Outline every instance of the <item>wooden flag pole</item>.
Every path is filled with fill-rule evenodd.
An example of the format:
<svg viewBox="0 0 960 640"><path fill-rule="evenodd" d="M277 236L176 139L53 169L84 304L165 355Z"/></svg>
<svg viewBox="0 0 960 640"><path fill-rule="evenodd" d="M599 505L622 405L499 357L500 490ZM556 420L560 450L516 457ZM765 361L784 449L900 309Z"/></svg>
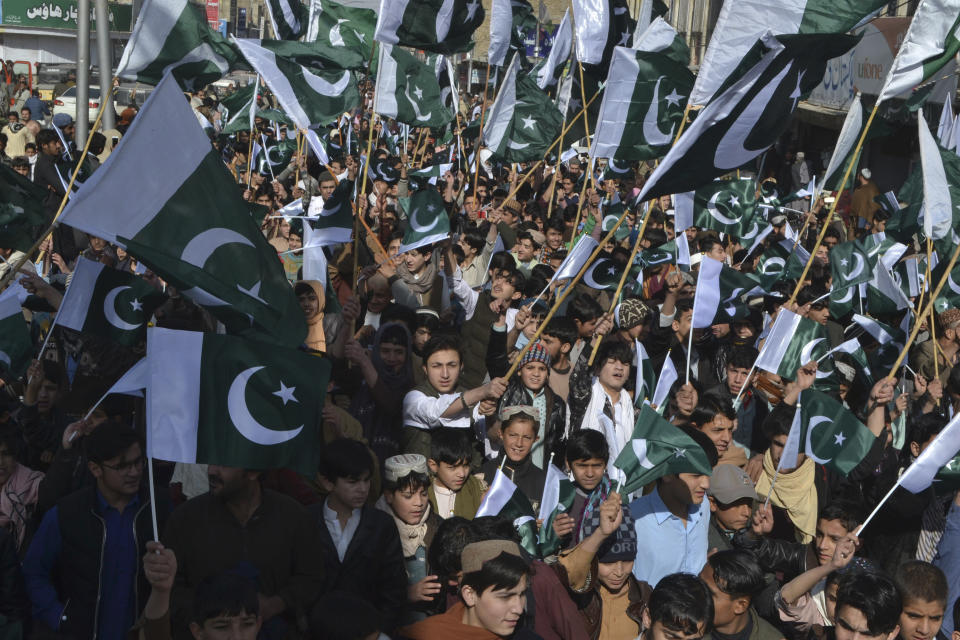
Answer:
<svg viewBox="0 0 960 640"><path fill-rule="evenodd" d="M581 100L584 105L584 125L587 141L588 157L591 144L588 115L586 111L586 99L582 63L578 61L579 74L581 87ZM587 178L588 177L592 183L593 181L592 163L588 160L589 175L585 177L585 183Z"/></svg>
<svg viewBox="0 0 960 640"><path fill-rule="evenodd" d="M107 103L112 105L112 97L115 90L114 82L119 79L115 77L111 82L109 91L101 102L96 118L87 138L79 159L72 173L59 207L49 225L28 250L13 263L9 269L0 280L0 291L6 288L27 261L38 249L55 228L58 220L64 209L72 192L72 188L81 169L92 141L93 134L97 132Z"/></svg>
<svg viewBox="0 0 960 640"><path fill-rule="evenodd" d="M960 255L960 243L958 243L952 255L945 271L933 291L928 298L927 304L923 311L917 315L917 320L902 350L886 378L892 380L895 378L894 373L897 371L905 358L920 329L921 325L919 319L928 315L932 315L936 299L943 287L946 283Z"/></svg>
<svg viewBox="0 0 960 640"><path fill-rule="evenodd" d="M524 356L541 335L563 302L572 291L577 283L581 280L587 269L606 244L613 236L630 211L626 208L614 225L595 249L576 275L567 285L539 326L536 332L518 354L503 379L507 382L517 370Z"/></svg>
<svg viewBox="0 0 960 640"><path fill-rule="evenodd" d="M357 288L358 280L359 224L359 218L364 215L364 208L355 202L356 207L353 234L353 257L352 290L355 294ZM373 133L376 121L376 113L374 112L371 117L368 129L368 137L364 167L359 198L361 203L366 201L366 190L369 167L371 159L372 149Z"/></svg>
<svg viewBox="0 0 960 640"><path fill-rule="evenodd" d="M931 306L929 315L930 329L930 336L934 349L933 357L934 371L934 379L939 379L939 356L938 347L935 334L935 310ZM927 279L929 282L929 277L932 252L932 238L928 237L926 240L927 264ZM919 324L922 318L918 315L914 321ZM936 404L939 406L939 399Z"/></svg>
<svg viewBox="0 0 960 640"><path fill-rule="evenodd" d="M607 313L612 314L616 307L618 299L629 275L635 258L641 246L645 230L649 221L653 206L653 200L651 200L648 206L646 214L641 226L626 266L623 272ZM594 342L594 343L587 366L592 366L601 342L601 339Z"/></svg>
<svg viewBox="0 0 960 640"><path fill-rule="evenodd" d="M486 110L488 89L490 73L490 64L488 59L487 61L481 110L479 133L477 139L477 143L474 150L474 160L476 165L475 169L472 194L476 196L481 161L480 154L480 142L482 139L482 133Z"/></svg>
<svg viewBox="0 0 960 640"><path fill-rule="evenodd" d="M830 222L833 218L838 203L853 169L859 157L859 153L863 145L868 131L878 110L879 101L874 106L860 136L844 174L835 197L818 235L814 246L811 250L803 271L789 300L788 305L794 302L802 286L811 266L816 253L822 242Z"/></svg>

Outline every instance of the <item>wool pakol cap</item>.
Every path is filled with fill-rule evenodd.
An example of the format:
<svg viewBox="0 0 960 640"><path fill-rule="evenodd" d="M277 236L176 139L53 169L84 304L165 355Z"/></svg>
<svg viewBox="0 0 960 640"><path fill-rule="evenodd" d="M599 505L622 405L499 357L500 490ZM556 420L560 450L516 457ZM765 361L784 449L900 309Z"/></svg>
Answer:
<svg viewBox="0 0 960 640"><path fill-rule="evenodd" d="M424 455L416 454L401 454L389 458L385 461L384 478L389 482L396 482L401 479L412 473L427 474L427 461Z"/></svg>
<svg viewBox="0 0 960 640"><path fill-rule="evenodd" d="M461 553L461 566L463 574L467 574L481 570L486 562L494 559L504 553L522 558L519 546L515 542L508 540L487 540L468 544Z"/></svg>

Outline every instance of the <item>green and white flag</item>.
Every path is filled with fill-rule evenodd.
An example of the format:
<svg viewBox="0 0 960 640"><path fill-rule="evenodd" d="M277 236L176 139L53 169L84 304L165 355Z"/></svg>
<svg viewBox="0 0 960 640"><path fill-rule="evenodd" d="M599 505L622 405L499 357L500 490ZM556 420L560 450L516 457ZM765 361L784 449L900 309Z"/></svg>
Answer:
<svg viewBox="0 0 960 640"><path fill-rule="evenodd" d="M935 308L938 313L944 311L949 308L960 308L960 263L958 263L947 277L947 280L940 293L935 303ZM935 287L943 277L949 262L948 260L941 260L931 273L930 283L930 288Z"/></svg>
<svg viewBox="0 0 960 640"><path fill-rule="evenodd" d="M556 85L569 59L572 46L572 27L569 20L569 9L566 9L563 17L554 35L553 44L547 58L534 70L537 80L537 85L540 89L545 90Z"/></svg>
<svg viewBox="0 0 960 640"><path fill-rule="evenodd" d="M960 49L960 40L957 32L960 27L960 5L954 0L921 0L915 11L898 52L891 65L877 99L880 102L903 94L929 79L955 57Z"/></svg>
<svg viewBox="0 0 960 640"><path fill-rule="evenodd" d="M776 282L784 278L793 279L799 278L804 268L807 257L797 257L800 251L806 252L798 244L795 251L791 251L793 241L785 241L788 246L784 246L780 243L771 245L760 257L756 271L748 275L754 279L764 291L771 291Z"/></svg>
<svg viewBox="0 0 960 640"><path fill-rule="evenodd" d="M21 175L5 164L0 164L0 247L26 251L31 247L36 233L33 228L46 225L48 217L44 211L44 201L49 193L46 189L35 184L29 179Z"/></svg>
<svg viewBox="0 0 960 640"><path fill-rule="evenodd" d="M464 53L473 49L473 34L484 21L485 11L480 0L381 0L374 37L381 43L404 46L443 54Z"/></svg>
<svg viewBox="0 0 960 640"><path fill-rule="evenodd" d="M266 0L265 3L270 21L277 39L282 40L297 40L306 34L307 26L307 10L300 0Z"/></svg>
<svg viewBox="0 0 960 640"><path fill-rule="evenodd" d="M867 16L887 3L882 0L782 0L774 4L764 0L740 0L723 4L698 73L697 81L689 102L694 106L705 106L720 91L742 59L746 57L754 43L766 33L781 34L841 34L851 29ZM817 82L823 75L816 74Z"/></svg>
<svg viewBox="0 0 960 640"><path fill-rule="evenodd" d="M315 197L311 199L309 215L315 220L305 222L303 243L304 249L326 246L349 242L352 240L354 223L350 199L354 188L354 181L344 179L339 182L332 195L325 200Z"/></svg>
<svg viewBox="0 0 960 640"><path fill-rule="evenodd" d="M693 306L692 328L696 329L709 327L714 324L730 322L738 316L738 307L742 297L757 289L756 283L749 277L715 259L706 256L701 260Z"/></svg>
<svg viewBox="0 0 960 640"><path fill-rule="evenodd" d="M640 341L635 339L636 367L635 392L635 396L638 402L653 395L657 382L657 378L651 361L644 346ZM615 309L614 318L619 317L619 309Z"/></svg>
<svg viewBox="0 0 960 640"><path fill-rule="evenodd" d="M538 557L539 553L535 513L529 499L501 470L497 469L495 476L474 517L497 516L511 520L521 539L521 546L534 557Z"/></svg>
<svg viewBox="0 0 960 640"><path fill-rule="evenodd" d="M524 40L526 30L537 28L537 20L533 13L532 8L527 0L492 0L490 14L490 25L488 53L488 63L498 67L503 66L508 55L525 49Z"/></svg>
<svg viewBox="0 0 960 640"><path fill-rule="evenodd" d="M13 378L18 378L25 373L33 357L34 348L27 323L23 316L21 304L15 296L0 297L0 371L5 371Z"/></svg>
<svg viewBox="0 0 960 640"><path fill-rule="evenodd" d="M347 70L358 71L366 69L366 63L363 55L357 51L349 48L332 46L323 42L311 42L280 40L243 40L244 43L256 43L273 53L275 57L294 63L312 71L323 72L330 72Z"/></svg>
<svg viewBox="0 0 960 640"><path fill-rule="evenodd" d="M315 474L322 442L322 409L331 367L330 361L294 349L281 349L271 344L229 336L153 328L148 331L147 356L149 369L147 446L150 457L176 462L223 465L251 469L292 469L304 474Z"/></svg>
<svg viewBox="0 0 960 640"><path fill-rule="evenodd" d="M235 47L222 35L209 27L201 7L186 0L145 0L121 59L116 73L120 78L152 85L159 84L164 74L169 70L185 90L199 89L220 79L230 70L240 67L242 59Z"/></svg>
<svg viewBox="0 0 960 640"><path fill-rule="evenodd" d="M417 190L410 198L407 213L407 228L399 251L402 253L448 239L450 232L450 222L442 196L435 189Z"/></svg>
<svg viewBox="0 0 960 640"><path fill-rule="evenodd" d="M592 156L631 160L647 160L660 157L669 149L683 115L684 102L692 86L694 77L685 64L681 64L662 54L615 47L590 153Z"/></svg>
<svg viewBox="0 0 960 640"><path fill-rule="evenodd" d="M306 40L326 43L333 47L345 47L357 50L366 58L370 57L374 31L376 26L377 18L376 10L359 6L351 6L330 0L314 0L310 6L310 16Z"/></svg>
<svg viewBox="0 0 960 640"><path fill-rule="evenodd" d="M859 90L855 95L850 105L835 146L824 174L822 189L833 191L839 189L839 183L851 160L851 155L862 132L863 120L863 111ZM854 183L856 165L855 163L848 182ZM850 189L851 184L845 186Z"/></svg>
<svg viewBox="0 0 960 640"><path fill-rule="evenodd" d="M122 272L99 263L81 257L77 261L71 280L61 303L56 322L57 324L79 332L91 333L123 345L134 346L145 339L147 324L154 312L166 299L164 294L134 274Z"/></svg>
<svg viewBox="0 0 960 640"><path fill-rule="evenodd" d="M649 177L638 198L642 201L656 196L694 190L709 179L723 175L753 161L777 141L787 126L801 99L821 82L828 61L843 54L855 44L857 37L831 34L806 36L765 36L742 64L743 73L703 109Z"/></svg>
<svg viewBox="0 0 960 640"><path fill-rule="evenodd" d="M238 113L249 114L251 110L250 103L255 102L258 89L258 82L254 81L242 87L237 88L234 92L224 97L220 100L220 104L225 108L228 121L236 117Z"/></svg>
<svg viewBox="0 0 960 640"><path fill-rule="evenodd" d="M792 469L797 467L798 456L801 451L817 464L827 466L846 476L862 461L875 442L876 436L837 400L819 391L808 389L801 393L797 415L792 425L781 458L780 469Z"/></svg>
<svg viewBox="0 0 960 640"><path fill-rule="evenodd" d="M872 277L867 286L866 306L872 315L881 317L895 314L899 311L912 307L910 302L892 276L889 270L882 261L878 261L872 271Z"/></svg>
<svg viewBox="0 0 960 640"><path fill-rule="evenodd" d="M657 17L641 34L635 35L632 48L636 50L659 53L686 67L690 61L690 51L684 38L680 36L672 26L661 17Z"/></svg>
<svg viewBox="0 0 960 640"><path fill-rule="evenodd" d="M757 368L780 375L784 380L794 380L797 369L813 361L818 361L828 352L829 342L825 327L814 321L781 307L766 339L755 364Z"/></svg>
<svg viewBox="0 0 960 640"><path fill-rule="evenodd" d="M627 495L666 475L684 473L712 475L712 470L708 457L700 445L681 429L664 419L648 404L641 407L629 444L625 446L613 463L615 467L623 472L626 478L620 495Z"/></svg>
<svg viewBox="0 0 960 640"><path fill-rule="evenodd" d="M286 139L278 141L272 141L272 144L261 135L264 146L260 146L259 152L254 159L255 165L255 169L262 174L267 174L271 175L278 174L288 166L297 150L297 143L295 139Z"/></svg>
<svg viewBox="0 0 960 640"><path fill-rule="evenodd" d="M887 375L903 348L907 336L905 331L893 328L872 318L860 315L854 314L851 321L859 326L878 343L878 347L870 352L869 357L870 367L881 377Z"/></svg>
<svg viewBox="0 0 960 640"><path fill-rule="evenodd" d="M942 475L949 475L950 471L955 473L955 469L943 469L949 466L955 466L950 464L960 450L960 414L956 414L950 421L939 433L930 445L926 447L916 459L898 478L897 484L914 493L920 493L930 486L936 476L942 470L949 472Z"/></svg>
<svg viewBox="0 0 960 640"><path fill-rule="evenodd" d="M374 95L374 111L382 116L395 119L399 122L419 127L441 127L449 123L454 117L454 113L444 106L435 69L417 60L413 55L399 47L386 44L380 45L377 79Z"/></svg>
<svg viewBox="0 0 960 640"><path fill-rule="evenodd" d="M869 282L873 276L870 258L858 242L845 242L835 246L829 253L832 282L829 305L832 317L843 317L853 309L854 302L859 296L859 285Z"/></svg>
<svg viewBox="0 0 960 640"><path fill-rule="evenodd" d="M576 36L575 47L577 60L583 64L608 66L613 55L613 51L616 46L629 46L637 23L631 18L626 0L572 0Z"/></svg>
<svg viewBox="0 0 960 640"><path fill-rule="evenodd" d="M321 71L309 68L289 58L282 57L273 50L279 48L274 42L247 40L235 40L244 57L259 74L298 129L308 129L313 125L326 125L360 104L360 95L350 71L341 69L330 71ZM284 51L304 43L282 43Z"/></svg>
<svg viewBox="0 0 960 640"><path fill-rule="evenodd" d="M655 390L651 398L650 403L657 408L657 412L662 415L663 411L666 406L670 392L674 384L678 379L678 373L668 350L668 354L663 363L660 375L658 378Z"/></svg>
<svg viewBox="0 0 960 640"><path fill-rule="evenodd" d="M922 230L925 237L932 239L939 254L948 256L960 238L953 230L960 227L960 158L956 154L941 147L931 133L921 108L917 113L923 184Z"/></svg>
<svg viewBox="0 0 960 640"><path fill-rule="evenodd" d="M511 162L527 162L541 159L548 148L559 135L562 128L562 115L553 102L536 84L528 74L519 74L519 56L514 56L485 122L482 133L483 142L493 153L496 158Z"/></svg>
<svg viewBox="0 0 960 640"><path fill-rule="evenodd" d="M668 263L677 264L677 247L674 239L654 248L644 249L638 253L638 262L645 267Z"/></svg>
<svg viewBox="0 0 960 640"><path fill-rule="evenodd" d="M276 250L267 243L216 149L210 146L176 82L168 77L154 90L119 145L103 165L70 200L61 217L61 222L120 246L184 294L205 307L227 326L228 331L260 336L267 334L284 345L299 346L306 335L305 319L276 256ZM104 207L103 202L113 202L132 192L138 197L123 207Z"/></svg>
<svg viewBox="0 0 960 640"><path fill-rule="evenodd" d="M716 180L694 191L674 195L674 200L677 229L684 229L694 226L703 229L712 229L740 239L741 230L753 219L756 203L756 181L752 178L733 178L735 179Z"/></svg>
<svg viewBox="0 0 960 640"><path fill-rule="evenodd" d="M585 285L596 290L604 290L613 291L617 289L622 272L622 268L613 259L597 259L585 272L582 280Z"/></svg>
<svg viewBox="0 0 960 640"><path fill-rule="evenodd" d="M566 474L550 462L547 468L544 488L540 505L538 519L542 523L539 534L539 545L540 557L547 557L556 553L560 548L560 541L553 528L553 522L559 514L568 512L572 509L576 491L573 483Z"/></svg>

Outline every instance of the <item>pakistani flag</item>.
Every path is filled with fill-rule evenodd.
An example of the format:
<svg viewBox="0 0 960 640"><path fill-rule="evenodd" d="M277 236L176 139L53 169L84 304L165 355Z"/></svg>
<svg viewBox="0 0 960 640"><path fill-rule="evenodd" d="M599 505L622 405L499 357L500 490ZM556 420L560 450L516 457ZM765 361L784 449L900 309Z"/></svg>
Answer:
<svg viewBox="0 0 960 640"><path fill-rule="evenodd" d="M867 286L866 305L872 315L877 316L889 316L912 306L910 302L883 262L879 261L872 271L872 277Z"/></svg>
<svg viewBox="0 0 960 640"><path fill-rule="evenodd" d="M755 272L748 275L754 279L764 291L770 291L775 283L785 278L790 279L798 279L802 273L808 256L800 257L799 252L807 253L798 244L795 251L792 251L793 240L788 240L771 246L761 255Z"/></svg>
<svg viewBox="0 0 960 640"><path fill-rule="evenodd" d="M854 27L864 18L887 3L882 0L785 0L772 4L766 0L739 0L735 2L724 2L701 65L690 101L693 106L705 106L719 92L741 60L746 57L754 43L768 32L775 34L842 34ZM821 74L816 74L816 80L821 79Z"/></svg>
<svg viewBox="0 0 960 640"><path fill-rule="evenodd" d="M679 63L662 54L616 47L614 53L598 119L596 123L591 152L591 156L614 158L621 160L648 160L662 156L670 148L683 115L684 102L693 83L694 77L685 64Z"/></svg>
<svg viewBox="0 0 960 640"><path fill-rule="evenodd" d="M617 289L623 268L611 259L599 259L585 271L582 281L586 285L592 289L613 291Z"/></svg>
<svg viewBox="0 0 960 640"><path fill-rule="evenodd" d="M407 213L407 228L399 251L402 253L448 239L450 231L450 222L442 196L436 190L430 189L416 191L410 198Z"/></svg>
<svg viewBox="0 0 960 640"><path fill-rule="evenodd" d="M307 333L304 318L273 249L266 241L215 148L211 148L175 81L164 79L152 93L119 145L100 168L72 198L61 216L61 222L104 239L123 248L194 301L206 307L232 331L261 336L265 333L284 344L299 345ZM104 207L102 203L115 201L126 193L137 193L137 199L123 207Z"/></svg>
<svg viewBox="0 0 960 640"><path fill-rule="evenodd" d="M551 283L562 280L568 280L575 277L583 266L587 263L593 253L600 244L590 236L584 234L579 237L576 243L561 264L551 279Z"/></svg>
<svg viewBox="0 0 960 640"><path fill-rule="evenodd" d="M308 221L304 225L304 233L303 244L304 248L320 247L350 242L352 238L354 223L350 198L354 187L354 181L344 179L339 182L332 195L324 201L317 196L310 200L310 216L317 216L312 223ZM321 206L317 209L315 203Z"/></svg>
<svg viewBox="0 0 960 640"><path fill-rule="evenodd" d="M375 9L347 5L329 0L321 0L317 2L311 2L311 14L306 39L310 41L322 42L334 47L346 47L360 52L366 58L370 57L377 17Z"/></svg>
<svg viewBox="0 0 960 640"><path fill-rule="evenodd" d="M637 24L631 17L625 0L573 0L572 4L577 36L575 46L577 60L583 64L606 66L610 62L615 46L629 46Z"/></svg>
<svg viewBox="0 0 960 640"><path fill-rule="evenodd" d="M827 466L846 476L862 461L876 440L874 434L837 400L819 391L809 389L802 392L799 402L799 420L795 419L790 431L781 458L780 468L786 469L797 468L798 453L802 452L817 464Z"/></svg>
<svg viewBox="0 0 960 640"><path fill-rule="evenodd" d="M321 444L322 409L331 366L329 360L291 349L280 349L271 344L229 336L153 328L148 331L147 352L149 367L147 448L151 457L176 462L223 465L251 469L292 469L308 475L316 472Z"/></svg>
<svg viewBox="0 0 960 640"><path fill-rule="evenodd" d="M0 163L0 247L25 251L32 245L36 227L44 226L48 221L44 211L43 203L48 194L47 190L35 184L6 165Z"/></svg>
<svg viewBox="0 0 960 640"><path fill-rule="evenodd" d="M921 0L912 18L907 32L891 65L877 100L881 102L905 93L929 79L955 57L960 49L958 30L960 26L960 6L952 0Z"/></svg>
<svg viewBox="0 0 960 640"><path fill-rule="evenodd" d="M553 44L547 58L534 70L537 80L537 84L540 89L545 90L556 85L569 59L572 45L572 29L569 18L569 9L566 9L563 18L555 32Z"/></svg>
<svg viewBox="0 0 960 640"><path fill-rule="evenodd" d="M28 326L23 316L21 304L14 295L0 298L0 371L4 371L13 378L18 378L25 373L32 359L34 350Z"/></svg>
<svg viewBox="0 0 960 640"><path fill-rule="evenodd" d="M382 116L395 119L399 122L415 126L442 127L454 119L454 113L444 106L440 88L435 69L419 61L410 53L401 48L383 43L380 47L376 87L374 95L374 111Z"/></svg>
<svg viewBox="0 0 960 640"><path fill-rule="evenodd" d="M737 317L742 297L756 289L756 283L749 277L715 259L704 256L701 262L693 306L692 329L705 328L718 323L728 323Z"/></svg>
<svg viewBox="0 0 960 640"><path fill-rule="evenodd" d="M752 221L756 203L756 183L754 178L733 178L735 179L716 180L692 192L677 195L675 203L678 229L693 226L703 229L711 229L739 238L746 221ZM681 221L681 208L689 207L692 203L692 218L683 215L686 220ZM688 225L687 220L693 220Z"/></svg>
<svg viewBox="0 0 960 640"><path fill-rule="evenodd" d="M654 248L644 249L638 253L638 261L645 267L669 263L676 264L677 260L677 251L676 242L673 240Z"/></svg>
<svg viewBox="0 0 960 640"><path fill-rule="evenodd" d="M656 408L658 413L662 414L668 401L669 394L674 384L678 379L678 374L669 351L663 363L660 375L657 381L656 387L650 402Z"/></svg>
<svg viewBox="0 0 960 640"><path fill-rule="evenodd" d="M239 113L248 114L250 111L250 103L255 101L258 89L258 82L252 82L223 97L220 101L221 105L226 109L228 119L232 119Z"/></svg>
<svg viewBox="0 0 960 640"><path fill-rule="evenodd" d="M186 0L145 0L118 66L117 75L123 79L157 85L167 71L171 72L182 87L188 90L199 89L222 78L229 70L239 67L242 60L235 47L222 35L209 27L201 7Z"/></svg>
<svg viewBox="0 0 960 640"><path fill-rule="evenodd" d="M350 70L321 71L309 68L287 57L281 57L274 49L290 50L291 45L302 45L303 43L276 43L267 41L259 42L252 40L235 40L242 54L260 75L298 129L308 129L313 125L326 125L360 104L360 95Z"/></svg>
<svg viewBox="0 0 960 640"><path fill-rule="evenodd" d="M666 475L684 473L712 475L712 468L706 454L700 445L681 429L664 419L649 405L642 405L628 446L624 447L614 462L614 466L623 472L626 478L621 493L625 495L638 491L644 486Z"/></svg>
<svg viewBox="0 0 960 640"><path fill-rule="evenodd" d="M547 95L539 89L533 79L528 74L518 74L519 56L515 56L505 74L503 82L487 117L482 133L483 142L493 153L495 157L510 162L524 162L540 160L562 130L562 115Z"/></svg>
<svg viewBox="0 0 960 640"><path fill-rule="evenodd" d="M741 66L743 70L735 82L714 98L699 114L649 177L640 194L640 200L662 195L692 190L702 185L705 179L718 177L751 162L777 141L789 122L801 99L821 82L827 61L848 51L858 39L852 36L831 34L806 36L765 36Z"/></svg>
<svg viewBox="0 0 960 640"><path fill-rule="evenodd" d="M312 71L329 72L348 70L358 71L366 68L364 56L358 52L349 48L332 46L323 42L308 42L277 40L244 40L243 42L259 43L260 46L272 52L274 56L296 64Z"/></svg>
<svg viewBox="0 0 960 640"><path fill-rule="evenodd" d="M531 6L527 0L492 0L490 16L490 37L488 51L488 63L498 67L504 65L508 55L525 49L524 39L526 31L537 28L537 21Z"/></svg>
<svg viewBox="0 0 960 640"><path fill-rule="evenodd" d="M422 169L408 171L408 178L411 183L419 188L425 188L425 184L436 185L438 179L442 177L454 167L454 163L442 163L429 166Z"/></svg>
<svg viewBox="0 0 960 640"><path fill-rule="evenodd" d="M871 367L879 377L887 375L900 353L906 341L906 332L900 329L891 327L870 317L854 314L851 319L878 343L878 347L869 353L869 360Z"/></svg>
<svg viewBox="0 0 960 640"><path fill-rule="evenodd" d="M960 263L958 263L951 272L947 275L947 279L935 303L935 307L938 313L950 308L960 308ZM946 268L949 264L949 260L941 260L931 273L931 287L936 286L945 275Z"/></svg>
<svg viewBox="0 0 960 640"><path fill-rule="evenodd" d="M529 499L499 468L474 517L497 516L511 520L521 539L521 546L534 557L538 557L539 551L537 540L537 529L534 511Z"/></svg>
<svg viewBox="0 0 960 640"><path fill-rule="evenodd" d="M538 520L542 523L539 534L539 543L540 557L547 557L556 553L560 547L560 541L553 529L553 522L559 514L569 512L572 508L576 492L573 482L569 479L565 473L551 463L547 467L546 476L542 498L540 505Z"/></svg>
<svg viewBox="0 0 960 640"><path fill-rule="evenodd" d="M919 132L920 153L923 176L923 235L933 240L935 247L940 255L948 256L956 245L957 234L952 230L960 227L960 158L956 154L941 147L931 133L921 109L917 112Z"/></svg>
<svg viewBox="0 0 960 640"><path fill-rule="evenodd" d="M256 170L263 174L273 175L280 172L288 166L297 150L297 143L295 139L273 140L268 141L262 136L262 144L259 152L254 159Z"/></svg>
<svg viewBox="0 0 960 640"><path fill-rule="evenodd" d="M781 307L766 339L755 364L757 368L780 375L784 380L794 380L797 369L813 361L819 361L828 352L829 342L825 327L814 321L796 314L786 308Z"/></svg>
<svg viewBox="0 0 960 640"><path fill-rule="evenodd" d="M77 261L70 283L62 300L56 322L60 325L79 332L92 333L123 345L132 346L144 340L148 323L154 312L165 300L165 295L134 274L123 272L81 257Z"/></svg>
<svg viewBox="0 0 960 640"><path fill-rule="evenodd" d="M863 111L859 92L857 92L850 105L835 146L824 174L823 188L832 191L839 189L839 184L851 160L851 155L862 132L863 120ZM857 163L855 163L849 179L853 183ZM848 188L852 185L844 185Z"/></svg>
<svg viewBox="0 0 960 640"><path fill-rule="evenodd" d="M913 493L920 493L930 486L934 478L943 467L948 466L960 450L960 414L956 414L949 422L898 479L898 484Z"/></svg>
<svg viewBox="0 0 960 640"><path fill-rule="evenodd" d="M465 53L473 48L473 34L484 21L485 12L480 0L382 0L375 31L375 38L381 43L404 46L443 54Z"/></svg>
<svg viewBox="0 0 960 640"><path fill-rule="evenodd" d="M277 39L284 40L299 40L307 31L307 10L300 0L266 0L265 4L270 21Z"/></svg>
<svg viewBox="0 0 960 640"><path fill-rule="evenodd" d="M829 255L832 279L832 287L830 297L830 312L835 317L842 317L852 309L855 297L859 295L857 286L870 281L872 277L872 271L869 257L857 242L846 242L837 245L830 251Z"/></svg>
<svg viewBox="0 0 960 640"><path fill-rule="evenodd" d="M688 65L690 60L690 52L684 38L680 36L672 26L661 17L657 17L641 34L635 36L632 48L640 51L657 52L684 66Z"/></svg>
<svg viewBox="0 0 960 640"><path fill-rule="evenodd" d="M638 402L653 395L657 381L656 375L651 361L644 346L639 340L635 340L636 365L635 396ZM615 309L614 318L619 317L619 309Z"/></svg>

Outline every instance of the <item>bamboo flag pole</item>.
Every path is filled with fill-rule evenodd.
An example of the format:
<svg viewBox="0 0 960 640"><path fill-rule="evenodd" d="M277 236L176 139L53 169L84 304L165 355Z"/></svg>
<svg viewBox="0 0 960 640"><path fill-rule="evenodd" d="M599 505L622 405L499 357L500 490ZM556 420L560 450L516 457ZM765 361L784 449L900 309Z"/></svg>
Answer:
<svg viewBox="0 0 960 640"><path fill-rule="evenodd" d="M112 97L115 90L114 83L118 78L114 78L106 95L102 100L96 118L87 138L79 159L72 173L59 207L49 225L28 250L13 263L9 269L0 280L0 291L2 291L19 272L30 256L34 254L47 237L51 234L57 224L58 220L64 209L72 192L72 188L81 169L92 141L92 137L99 127L106 105L112 103Z"/></svg>
<svg viewBox="0 0 960 640"><path fill-rule="evenodd" d="M482 100L479 133L474 151L475 171L473 183L473 189L472 194L476 195L481 162L480 153L480 142L482 135L486 110L488 89L491 65L488 59L483 90L483 96Z"/></svg>
<svg viewBox="0 0 960 640"><path fill-rule="evenodd" d="M809 271L816 253L822 242L829 224L835 214L836 208L853 168L857 161L868 131L874 119L879 107L879 100L874 106L860 136L839 186L833 202L821 228L814 246L811 250L803 271L787 304L794 302Z"/></svg>
<svg viewBox="0 0 960 640"><path fill-rule="evenodd" d="M515 358L510 368L504 377L507 382L517 370L525 354L541 335L565 299L572 291L577 283L581 280L587 269L606 244L613 236L630 211L626 208L616 222L592 253L573 279L567 285L537 329L535 333Z"/></svg>
<svg viewBox="0 0 960 640"><path fill-rule="evenodd" d="M920 319L933 313L934 305L938 296L946 282L960 255L960 243L958 243L950 259L946 269L933 291L928 298L927 304L923 311L917 315L917 320L901 352L887 376L887 379L894 379L896 370L898 370L916 337L919 332L921 325Z"/></svg>
<svg viewBox="0 0 960 640"><path fill-rule="evenodd" d="M616 307L618 299L629 275L636 256L641 246L645 230L649 221L653 206L653 200L651 200L647 208L646 215L642 223L637 237L630 255L621 277L617 288L612 298L610 306L607 313L612 314ZM600 340L595 340L587 366L592 366L601 342Z"/></svg>
<svg viewBox="0 0 960 640"><path fill-rule="evenodd" d="M929 317L931 342L934 348L933 358L934 370L934 379L939 379L939 356L936 339L935 330L935 311L931 306ZM926 241L927 263L927 276L929 281L930 268L932 253L932 238L927 237ZM918 325L922 320L922 316L917 316L915 321ZM936 404L939 405L939 400Z"/></svg>

